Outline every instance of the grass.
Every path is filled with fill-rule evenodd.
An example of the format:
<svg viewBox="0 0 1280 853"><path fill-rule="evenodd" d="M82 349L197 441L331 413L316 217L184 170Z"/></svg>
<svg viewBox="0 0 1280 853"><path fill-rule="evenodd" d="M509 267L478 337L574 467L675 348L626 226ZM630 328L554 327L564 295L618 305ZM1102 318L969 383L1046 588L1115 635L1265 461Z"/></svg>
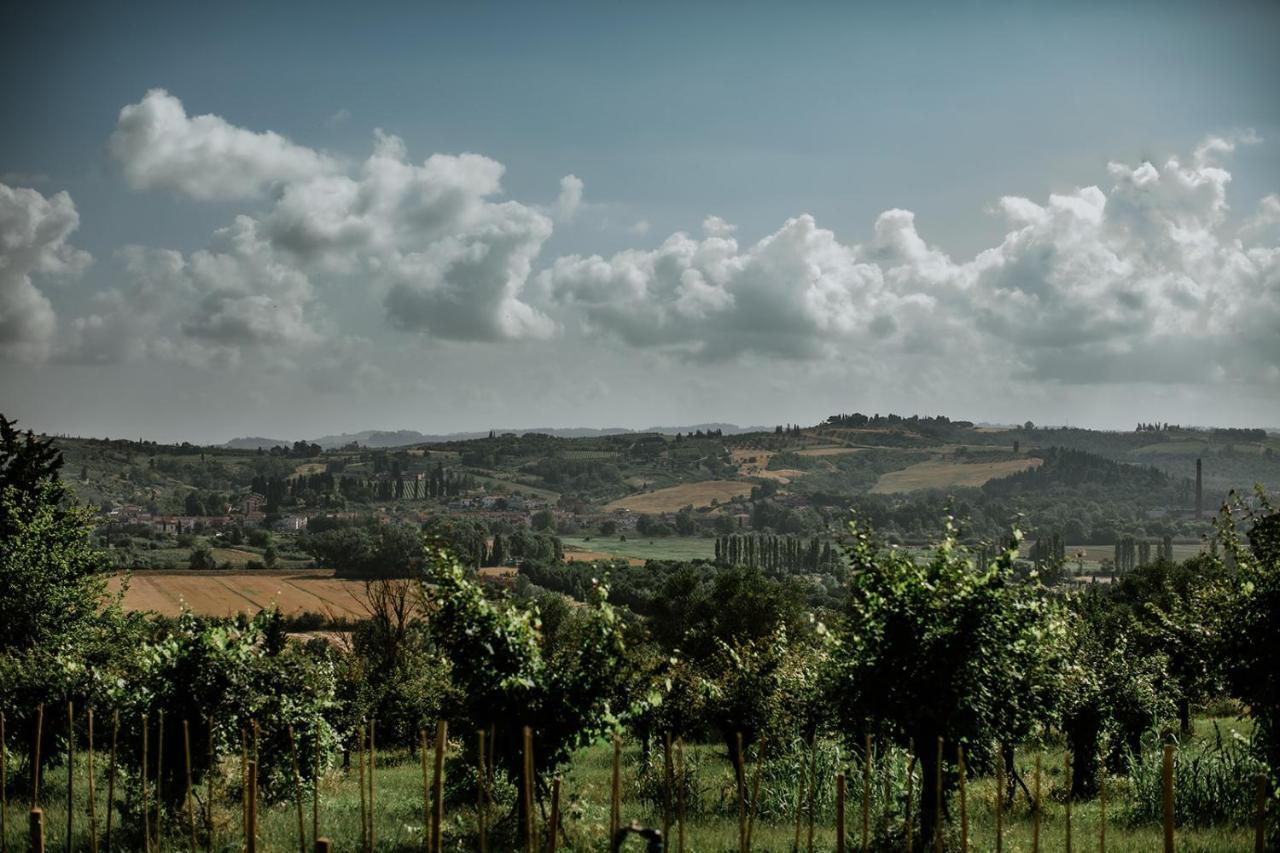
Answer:
<svg viewBox="0 0 1280 853"><path fill-rule="evenodd" d="M714 557L715 539L703 537L665 537L650 539L640 538L634 534L628 534L625 542L616 537L594 536L588 539L583 537L562 537L566 552L581 551L598 553L621 558L647 560L679 560L710 559Z"/></svg>
<svg viewBox="0 0 1280 853"><path fill-rule="evenodd" d="M563 773L564 850L607 851L611 754L609 743L601 742L580 750ZM685 825L687 851L736 851L738 831L732 769L720 745L688 745L685 762L696 769L698 808ZM422 850L424 834L421 764L406 753L381 752L376 773L377 851ZM1030 787L1034 785L1033 768L1037 753L1042 763L1041 851L1065 851L1068 827L1062 750L1020 751L1015 762ZM360 835L360 797L354 765L349 773L334 767L320 780L319 833L334 840L336 850L356 849ZM1136 853L1162 849L1162 828L1154 821L1132 822L1133 786L1121 777L1109 780L1107 849L1116 853ZM475 810L462 782L468 772L462 762L469 742L453 742L447 789L456 792L445 805L445 850L473 850ZM971 778L966 788L970 851L991 851L995 845L995 782L989 778ZM637 770L644 761L639 745L629 740L623 748L622 819L660 828L663 817L652 796L642 798ZM1177 850L1216 853L1252 849L1252 826L1239 824L1177 828ZM45 768L42 789L48 850L66 847L66 768L52 763ZM260 818L260 851L299 850L295 806L291 800L263 807ZM868 815L872 836L881 836L881 850L900 847L902 785L893 789L897 797L887 801L879 795L884 777L873 770L873 795ZM753 850L789 851L794 834L793 801L782 779L782 808L754 822ZM215 806L216 851L237 851L242 845L238 791L222 787ZM846 827L849 851L861 849L861 776L856 757L838 757L832 744L827 750L847 769ZM1005 814L1004 850L1031 851L1035 823L1027 798L1020 793ZM1072 803L1070 827L1074 850L1097 850L1101 811L1099 800ZM74 849L88 849L86 761L83 754L77 755ZM9 849L25 849L27 796L22 788L11 784L7 836ZM824 807L815 822L815 850L830 851L836 845L829 776L824 773ZM182 811L165 816L168 850L189 845L186 816ZM1215 736L1214 722L1238 731L1242 726L1235 720L1200 720L1195 737L1202 744ZM104 756L98 755L97 804L100 840L105 811ZM958 803L953 799L947 849L959 849ZM518 845L500 833L492 838L491 851L514 849ZM514 789L507 785L494 817L507 814ZM304 803L304 826L311 846L311 799ZM121 850L125 839L117 813L114 841ZM917 850L931 849L916 838Z"/></svg>
<svg viewBox="0 0 1280 853"><path fill-rule="evenodd" d="M1036 457L1022 457L1008 460L968 463L955 461L951 459L935 459L915 464L903 469L882 474L871 491L878 494L898 493L933 488L946 488L958 486L980 486L990 480L1011 475L1040 464L1042 460Z"/></svg>

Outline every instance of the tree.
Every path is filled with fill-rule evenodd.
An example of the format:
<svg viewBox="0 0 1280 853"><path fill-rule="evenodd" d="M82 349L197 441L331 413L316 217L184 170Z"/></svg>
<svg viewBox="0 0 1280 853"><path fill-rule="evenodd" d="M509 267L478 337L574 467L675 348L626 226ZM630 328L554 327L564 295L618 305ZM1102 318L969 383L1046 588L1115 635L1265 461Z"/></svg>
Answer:
<svg viewBox="0 0 1280 853"><path fill-rule="evenodd" d="M263 552L264 565L268 568L274 567L278 559L278 553L274 544L268 544Z"/></svg>
<svg viewBox="0 0 1280 853"><path fill-rule="evenodd" d="M859 739L869 728L905 747L914 740L924 780L934 778L938 756L934 745L941 736L951 748L962 743L975 765L988 761L990 746L997 738L1007 739L1037 715L1054 679L1052 656L1045 656L1046 639L1060 630L1055 610L1040 584L1015 580L1014 566L1020 534L1015 530L1009 546L983 569L956 543L954 526L948 518L945 535L928 561L918 564L900 549L886 549L874 540L870 531L855 519L850 525L850 542L846 551L851 571L849 600L828 671L833 701L847 736ZM937 803L934 785L924 785L920 811L922 838L932 836ZM955 782L953 773L945 775L944 798Z"/></svg>

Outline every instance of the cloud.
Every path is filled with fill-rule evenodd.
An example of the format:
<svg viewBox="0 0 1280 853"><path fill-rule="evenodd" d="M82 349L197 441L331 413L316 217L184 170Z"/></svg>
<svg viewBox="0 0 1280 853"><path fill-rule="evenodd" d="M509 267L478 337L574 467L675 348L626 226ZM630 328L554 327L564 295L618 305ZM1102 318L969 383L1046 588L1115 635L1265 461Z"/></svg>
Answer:
<svg viewBox="0 0 1280 853"><path fill-rule="evenodd" d="M341 108L325 119L325 126L331 129L335 128L347 123L351 117L351 113L345 108Z"/></svg>
<svg viewBox="0 0 1280 853"><path fill-rule="evenodd" d="M571 222L583 201L584 181L571 174L562 178L560 182L560 190L556 204L556 211L557 219L562 222Z"/></svg>
<svg viewBox="0 0 1280 853"><path fill-rule="evenodd" d="M293 143L275 132L253 132L233 125L217 115L188 116L181 101L162 89L150 89L139 103L126 105L120 112L117 125L109 141L109 151L121 165L128 183L135 189L168 189L200 200L253 198L273 184L300 180L335 171L338 165L330 157Z"/></svg>
<svg viewBox="0 0 1280 853"><path fill-rule="evenodd" d="M870 239L862 244L843 243L808 216L798 216L754 244L740 245L725 220L708 216L701 239L677 232L653 250L625 250L610 257L574 255L557 259L539 278L539 287L569 313L579 315L588 334L705 362L753 355L842 362L889 376L989 374L1017 379L1082 384L1125 382L1218 383L1226 381L1280 383L1280 202L1272 195L1239 227L1227 218L1230 174L1220 161L1239 144L1257 141L1251 133L1210 138L1197 148L1188 163L1172 156L1161 165L1110 163L1110 188L1083 187L1039 203L1023 197L1004 197L996 207L1010 225L1001 242L967 260L954 260L919 235L911 211L890 209L878 217Z"/></svg>
<svg viewBox="0 0 1280 853"><path fill-rule="evenodd" d="M32 276L51 279L78 276L91 262L90 255L71 246L67 239L79 226L79 216L71 197L63 191L47 198L36 190L16 188L0 182L0 352L19 360L39 360L48 356L53 346L57 329L57 319L51 302L36 284Z"/></svg>

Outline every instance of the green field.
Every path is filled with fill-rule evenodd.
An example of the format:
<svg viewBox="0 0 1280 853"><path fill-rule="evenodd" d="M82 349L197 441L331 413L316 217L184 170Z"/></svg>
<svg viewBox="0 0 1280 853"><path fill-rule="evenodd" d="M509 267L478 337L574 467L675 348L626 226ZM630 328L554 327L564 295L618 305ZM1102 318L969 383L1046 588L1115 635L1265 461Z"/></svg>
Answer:
<svg viewBox="0 0 1280 853"><path fill-rule="evenodd" d="M647 539L628 533L624 542L618 536L562 537L566 551L578 551L599 552L622 558L649 560L677 560L710 559L714 557L715 539L707 537L664 537Z"/></svg>

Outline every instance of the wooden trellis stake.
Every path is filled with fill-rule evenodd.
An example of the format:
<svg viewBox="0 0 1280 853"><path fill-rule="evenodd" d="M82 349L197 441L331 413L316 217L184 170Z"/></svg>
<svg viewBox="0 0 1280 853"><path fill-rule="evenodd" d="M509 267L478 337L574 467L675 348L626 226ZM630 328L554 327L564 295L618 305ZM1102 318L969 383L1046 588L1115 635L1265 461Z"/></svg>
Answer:
<svg viewBox="0 0 1280 853"><path fill-rule="evenodd" d="M447 721L441 719L437 725L434 762L433 797L433 808L431 816L431 825L433 849L434 853L441 853L443 847L442 830L444 804L443 795L445 771L445 762L447 747Z"/></svg>
<svg viewBox="0 0 1280 853"><path fill-rule="evenodd" d="M1065 853L1072 853L1072 818L1071 814L1072 804L1072 797L1073 771L1070 750L1065 753L1064 762L1064 776L1066 788L1065 805Z"/></svg>
<svg viewBox="0 0 1280 853"><path fill-rule="evenodd" d="M7 837L8 805L6 789L7 785L7 757L5 729L5 714L0 711L0 853L8 853Z"/></svg>
<svg viewBox="0 0 1280 853"><path fill-rule="evenodd" d="M162 849L162 826L163 820L162 787L164 729L165 712L161 708L158 714L158 722L156 752L155 801L156 814L155 819L155 847L158 852Z"/></svg>
<svg viewBox="0 0 1280 853"><path fill-rule="evenodd" d="M31 809L37 809L39 805L40 774L41 766L41 748L44 708L44 704L40 703L37 708L36 726L33 747L32 777L33 781Z"/></svg>
<svg viewBox="0 0 1280 853"><path fill-rule="evenodd" d="M205 815L207 833L206 842L206 849L211 852L216 847L213 811L214 795L215 791L216 765L214 737L214 721L210 717L207 721L207 746L206 785L207 789Z"/></svg>
<svg viewBox="0 0 1280 853"><path fill-rule="evenodd" d="M533 740L532 729L528 726L523 726L523 789L525 812L525 840L527 853L535 853L537 844L536 837L536 823L534 811L535 806L534 789L535 784L534 775Z"/></svg>
<svg viewBox="0 0 1280 853"><path fill-rule="evenodd" d="M1033 853L1039 853L1040 847L1041 801L1041 755L1037 753L1034 766L1034 791L1033 816Z"/></svg>
<svg viewBox="0 0 1280 853"><path fill-rule="evenodd" d="M844 772L837 772L836 777L836 853L845 853L845 776Z"/></svg>
<svg viewBox="0 0 1280 853"><path fill-rule="evenodd" d="M75 739L74 716L74 707L73 702L67 701L67 721L68 725L67 740L67 777L66 826L65 847L66 853L71 853L74 823L74 745Z"/></svg>
<svg viewBox="0 0 1280 853"><path fill-rule="evenodd" d="M868 853L870 840L869 828L870 806L870 788L872 749L872 737L868 732L864 737L863 787L862 804L862 853Z"/></svg>
<svg viewBox="0 0 1280 853"><path fill-rule="evenodd" d="M995 853L1003 853L1003 800L1005 795L1006 785L1004 772L1005 766L1003 748L1002 743L996 742L996 781L995 816L996 820L995 837Z"/></svg>
<svg viewBox="0 0 1280 853"><path fill-rule="evenodd" d="M917 758L915 751L914 738L909 738L908 749L910 756L907 772L907 782L905 812L905 847L906 853L912 853L914 834L913 798L914 776L914 769Z"/></svg>
<svg viewBox="0 0 1280 853"><path fill-rule="evenodd" d="M676 753L677 771L680 781L676 791L677 797L677 853L684 853L685 845L685 828L684 824L685 810L684 790L685 770L683 743L682 737L676 740Z"/></svg>
<svg viewBox="0 0 1280 853"><path fill-rule="evenodd" d="M816 814L817 759L816 732L811 738L810 749L810 768L808 790L808 808L807 853L814 853L814 849Z"/></svg>
<svg viewBox="0 0 1280 853"><path fill-rule="evenodd" d="M420 765L422 780L422 798L424 837L423 849L428 852L434 849L433 835L431 829L431 823L432 810L430 804L429 760L426 728L419 728L419 737Z"/></svg>
<svg viewBox="0 0 1280 853"><path fill-rule="evenodd" d="M366 757L365 744L366 740L365 729L362 725L358 730L358 746L357 753L358 775L358 784L360 797L361 850L365 851L369 850L368 837L367 792L365 777L365 765Z"/></svg>
<svg viewBox="0 0 1280 853"><path fill-rule="evenodd" d="M673 774L672 755L672 739L671 732L666 732L664 739L664 762L663 766L664 774L663 805L663 828L662 828L664 843L669 845L671 823Z"/></svg>
<svg viewBox="0 0 1280 853"><path fill-rule="evenodd" d="M943 853L943 813L942 808L944 740L940 735L937 739L937 750L934 781L935 791L934 834L933 840L935 853Z"/></svg>
<svg viewBox="0 0 1280 853"><path fill-rule="evenodd" d="M88 707L87 712L88 765L88 812L90 827L90 845L91 853L97 853L98 845L96 810L94 760L94 716L92 707ZM0 736L0 745L4 739ZM4 747L0 746L0 751Z"/></svg>
<svg viewBox="0 0 1280 853"><path fill-rule="evenodd" d="M248 802L249 792L249 760L248 755L249 745L247 729L242 726L240 730L241 758L240 776L241 788L242 824L242 834L245 848L247 851L249 831L249 806Z"/></svg>
<svg viewBox="0 0 1280 853"><path fill-rule="evenodd" d="M292 725L287 725L287 731L291 754L291 766L293 776L299 849L301 853L307 853L302 787L302 781L300 773L300 765L298 759L296 739Z"/></svg>
<svg viewBox="0 0 1280 853"><path fill-rule="evenodd" d="M192 780L189 724L188 720L183 719L183 729L186 789L185 796L189 827L190 841L192 853L197 850L196 825Z"/></svg>
<svg viewBox="0 0 1280 853"><path fill-rule="evenodd" d="M748 807L748 813L745 838L745 847L747 851L751 849L754 825L758 806L761 776L766 746L766 740L762 737L759 743L751 791L751 797Z"/></svg>
<svg viewBox="0 0 1280 853"><path fill-rule="evenodd" d="M961 826L961 853L968 853L968 844L969 834L967 804L965 755L963 745L957 744L957 767L958 771L960 820Z"/></svg>
<svg viewBox="0 0 1280 853"><path fill-rule="evenodd" d="M477 805L479 846L481 853L487 853L487 833L488 801L486 759L486 731L482 727L478 732L477 794L478 801Z"/></svg>
<svg viewBox="0 0 1280 853"><path fill-rule="evenodd" d="M247 853L256 853L257 848L258 774L257 760L250 760L249 765L249 775L248 806L246 844Z"/></svg>
<svg viewBox="0 0 1280 853"><path fill-rule="evenodd" d="M1174 802L1173 793L1174 771L1174 748L1172 744L1165 744L1163 755L1162 777L1164 848L1165 853L1174 853Z"/></svg>
<svg viewBox="0 0 1280 853"><path fill-rule="evenodd" d="M119 726L119 711L114 709L108 775L108 788L106 806L106 820L104 841L106 852L110 853L113 822L115 784L117 772L117 753Z"/></svg>
<svg viewBox="0 0 1280 853"><path fill-rule="evenodd" d="M611 781L610 828L610 844L616 836L620 828L620 763L621 743L619 734L615 732L613 736L613 755Z"/></svg>
<svg viewBox="0 0 1280 853"><path fill-rule="evenodd" d="M369 724L369 762L368 775L369 797L369 851L376 849L376 823L375 790L376 740L376 719L370 719Z"/></svg>
<svg viewBox="0 0 1280 853"><path fill-rule="evenodd" d="M149 733L149 720L147 714L142 714L142 753L141 776L141 808L143 821L144 851L149 851L151 847L150 816L148 796L149 792L148 783Z"/></svg>
<svg viewBox="0 0 1280 853"><path fill-rule="evenodd" d="M1099 803L1100 807L1099 818L1099 853L1106 853L1106 836L1107 814L1106 810L1107 800L1107 776L1105 761L1100 761L1099 794Z"/></svg>
<svg viewBox="0 0 1280 853"><path fill-rule="evenodd" d="M35 806L30 810L29 821L29 853L45 853L44 820L44 813L40 807Z"/></svg>
<svg viewBox="0 0 1280 853"><path fill-rule="evenodd" d="M312 837L317 845L320 838L318 830L319 826L319 790L321 747L318 727L313 726L313 751L312 774L313 785L312 796ZM209 796L212 803L212 789Z"/></svg>
<svg viewBox="0 0 1280 853"><path fill-rule="evenodd" d="M314 846L315 853L332 853L332 842L327 838L317 838Z"/></svg>
<svg viewBox="0 0 1280 853"><path fill-rule="evenodd" d="M1264 853L1265 847L1265 836L1268 793L1266 776L1259 773L1255 781L1256 787L1255 830L1255 853Z"/></svg>
<svg viewBox="0 0 1280 853"><path fill-rule="evenodd" d="M745 784L745 769L743 749L743 734L737 731L736 736L735 772L737 787L737 805L739 849L740 853L746 853L746 832L745 799L746 795Z"/></svg>

